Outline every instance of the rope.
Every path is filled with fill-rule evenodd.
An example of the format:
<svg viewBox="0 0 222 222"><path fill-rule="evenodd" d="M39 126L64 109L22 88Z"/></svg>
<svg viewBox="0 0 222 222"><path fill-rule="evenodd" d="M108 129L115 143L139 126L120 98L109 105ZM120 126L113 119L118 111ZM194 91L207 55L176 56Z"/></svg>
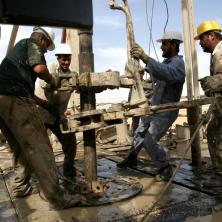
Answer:
<svg viewBox="0 0 222 222"><path fill-rule="evenodd" d="M214 105L211 105L208 110L208 111L205 116L201 119L197 126L197 127L192 136L189 143L186 148L184 153L179 162L172 176L166 185L163 189L158 196L156 201L154 203L148 210L144 216L141 220L140 222L144 222L152 211L156 206L162 198L165 193L173 181L173 180L175 177L180 168L183 161L186 155L189 150L192 143L204 122L209 119L210 116L212 112Z"/></svg>

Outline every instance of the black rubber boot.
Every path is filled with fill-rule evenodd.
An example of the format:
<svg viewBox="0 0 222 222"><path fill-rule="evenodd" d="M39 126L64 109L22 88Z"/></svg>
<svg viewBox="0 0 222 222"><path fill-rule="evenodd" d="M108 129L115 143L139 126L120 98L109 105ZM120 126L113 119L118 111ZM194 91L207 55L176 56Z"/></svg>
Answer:
<svg viewBox="0 0 222 222"><path fill-rule="evenodd" d="M75 167L74 166L64 165L63 168L63 175L68 178L72 178L71 179L75 177L77 173L77 171Z"/></svg>
<svg viewBox="0 0 222 222"><path fill-rule="evenodd" d="M171 165L169 163L168 165L164 167L159 169L158 173L155 178L157 182L158 181L169 181L173 174L173 170Z"/></svg>
<svg viewBox="0 0 222 222"><path fill-rule="evenodd" d="M83 196L79 194L77 194L73 195L66 192L65 192L61 195L57 193L57 196L53 199L55 200L51 201L51 205L54 209L58 210L65 209L73 207L86 203L86 198Z"/></svg>
<svg viewBox="0 0 222 222"><path fill-rule="evenodd" d="M137 155L133 153L130 153L127 158L122 161L118 163L117 162L117 167L122 168L130 167L134 167L137 166Z"/></svg>

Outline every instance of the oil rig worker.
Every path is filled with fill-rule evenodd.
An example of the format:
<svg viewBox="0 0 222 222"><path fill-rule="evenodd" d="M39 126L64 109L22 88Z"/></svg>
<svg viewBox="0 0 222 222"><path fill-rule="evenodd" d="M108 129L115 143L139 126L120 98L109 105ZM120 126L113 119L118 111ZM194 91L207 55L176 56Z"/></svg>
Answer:
<svg viewBox="0 0 222 222"><path fill-rule="evenodd" d="M162 57L165 58L162 63L159 62L147 55L141 47L137 44L134 45L131 50L131 56L135 58L140 59L146 64L146 68L151 72L155 85L155 90L150 102L152 105L156 105L174 102L178 102L180 100L185 79L185 67L183 59L181 55L178 55L180 45L183 41L182 36L178 31L173 30L169 30L164 33L162 38L156 41L161 43ZM133 144L128 157L116 165L121 168L133 166L137 166L137 156L140 150L144 147L147 153L158 168L158 172L156 176L156 181L169 180L173 172L172 167L169 163L169 156L165 146L157 143L166 133L169 128L177 118L179 110L173 110L160 113L149 116L143 116L133 138Z"/></svg>
<svg viewBox="0 0 222 222"><path fill-rule="evenodd" d="M197 29L197 36L195 36L195 40L199 40L200 45L205 53L211 53L210 64L210 76L207 76L201 79L200 80L201 85L207 96L213 96L218 94L221 95L222 91L222 37L221 28L217 22L208 20L200 24ZM213 166L219 170L221 170L222 164L222 113L216 107L213 110L211 118L207 128L207 135L208 147L212 163Z"/></svg>
<svg viewBox="0 0 222 222"><path fill-rule="evenodd" d="M57 46L55 52L57 59L58 63L53 63L48 65L49 72L59 80L58 88L54 88L51 84L44 82L46 81L41 80L39 85L36 89L35 94L40 98L47 101L47 103L51 104L55 109L51 111L51 109L47 109L47 105L45 106L39 106L39 109L44 122L47 129L50 129L55 135L61 144L64 154L63 175L69 179L67 180L73 180L76 175L76 170L74 166L74 160L76 153L76 138L75 133L62 133L61 127L66 131L66 119L64 113L66 112L69 101L74 88L72 84L75 80L77 78L76 73L71 71L69 67L71 63L72 55L71 47L66 43L62 43Z"/></svg>
<svg viewBox="0 0 222 222"><path fill-rule="evenodd" d="M56 87L57 81L48 71L44 55L49 50L54 50L54 33L50 27L43 27L35 26L30 38L22 39L14 46L3 60L0 66L0 127L10 146L13 154L13 160L15 172L15 179L12 191L15 197L23 197L31 194L33 189L30 182L31 173L34 173L39 183L41 189L46 198L54 208L66 208L74 206L82 200L82 196L78 195L71 195L61 189L59 185L59 179L54 157L46 129L36 106L34 92L36 79L39 78Z"/></svg>

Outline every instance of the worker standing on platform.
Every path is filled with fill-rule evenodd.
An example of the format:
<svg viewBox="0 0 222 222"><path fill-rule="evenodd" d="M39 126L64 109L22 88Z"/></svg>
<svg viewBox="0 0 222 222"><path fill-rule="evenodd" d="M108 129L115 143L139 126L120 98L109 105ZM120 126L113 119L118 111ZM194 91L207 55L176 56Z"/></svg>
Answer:
<svg viewBox="0 0 222 222"><path fill-rule="evenodd" d="M221 95L222 91L222 38L221 27L215 21L207 20L200 24L197 29L197 35L194 40L200 40L200 45L203 49L204 52L211 54L210 63L210 76L205 77L200 80L201 85L207 96L214 96L216 93ZM207 129L207 138L209 151L212 163L213 166L221 170L222 166L222 114L220 110L219 110L216 105L209 123ZM221 106L221 102L219 105Z"/></svg>
<svg viewBox="0 0 222 222"><path fill-rule="evenodd" d="M132 48L131 53L132 57L142 60L146 65L147 70L150 70L155 83L155 90L150 102L152 105L156 105L174 102L178 102L180 100L184 82L185 82L185 68L182 56L178 55L180 43L182 43L182 35L178 32L173 30L171 31L166 31L161 39L156 41L162 43L161 48L163 52L162 56L166 59L161 63L148 56L140 46L136 43ZM172 168L169 163L169 158L166 149L163 145L158 144L159 140L164 136L169 128L177 118L179 110L173 110L160 113L149 116L145 116L141 118L141 121L135 133L133 140L133 145L127 158L116 165L121 168L123 167L136 166L137 164L137 156L142 147L144 147L146 151L158 168L158 174L156 177L157 180L168 180L172 175Z"/></svg>
<svg viewBox="0 0 222 222"><path fill-rule="evenodd" d="M56 208L66 208L71 207L82 201L81 195L70 195L66 193L60 188L57 170L54 157L48 136L43 122L36 106L34 93L35 83L37 77L45 81L55 87L57 87L57 79L50 74L47 68L44 55L48 50L54 50L54 33L50 27L34 27L30 38L20 40L10 51L8 55L3 60L0 66L0 127L6 138L10 146L13 153L13 157L15 172L15 180L13 188L13 193L15 197L23 197L32 193L32 187L30 183L31 172L34 173L46 198Z"/></svg>
<svg viewBox="0 0 222 222"><path fill-rule="evenodd" d="M54 109L51 113L46 108L39 107L40 112L46 127L52 131L56 136L61 144L64 154L63 175L69 179L69 180L73 180L76 175L76 170L74 166L74 160L76 153L76 140L75 133L62 133L61 128L64 128L64 130L67 130L67 123L64 114L66 112L69 101L74 88L72 84L75 80L77 77L77 73L71 71L69 67L70 67L72 57L72 53L71 48L68 44L62 43L57 46L55 52L57 59L58 63L54 64L50 64L48 67L50 73L60 80L59 86L55 89L52 85L45 82L46 81L41 80L40 85L36 89L35 94L42 99L47 100L47 102L57 107L58 111L57 114Z"/></svg>

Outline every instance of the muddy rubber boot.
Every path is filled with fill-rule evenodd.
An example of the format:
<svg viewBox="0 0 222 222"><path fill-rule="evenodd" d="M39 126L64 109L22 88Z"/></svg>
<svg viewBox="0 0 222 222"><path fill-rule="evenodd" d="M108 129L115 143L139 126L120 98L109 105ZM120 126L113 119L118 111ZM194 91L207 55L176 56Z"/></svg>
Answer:
<svg viewBox="0 0 222 222"><path fill-rule="evenodd" d="M155 178L156 181L158 182L165 181L169 181L173 174L173 170L171 165L170 167L169 163L168 165L164 167L159 169L158 173Z"/></svg>
<svg viewBox="0 0 222 222"><path fill-rule="evenodd" d="M53 208L57 210L60 210L69 208L77 206L81 204L83 204L87 202L85 197L79 194L72 195L67 193L64 193L61 199L59 199L56 203L52 204Z"/></svg>
<svg viewBox="0 0 222 222"><path fill-rule="evenodd" d="M65 166L64 164L63 169L63 173L64 179L63 177L64 183L63 181L63 186L67 192L68 191L71 194L76 194L77 190L76 192L76 183L75 185L76 179L77 171L75 167L73 166L69 167L71 166Z"/></svg>
<svg viewBox="0 0 222 222"><path fill-rule="evenodd" d="M133 153L130 153L127 158L122 161L118 163L117 162L117 167L122 168L130 167L134 167L137 166L137 155Z"/></svg>
<svg viewBox="0 0 222 222"><path fill-rule="evenodd" d="M64 165L63 168L63 173L64 177L67 177L68 179L72 179L76 176L77 172L76 168L73 166L68 166Z"/></svg>
<svg viewBox="0 0 222 222"><path fill-rule="evenodd" d="M39 192L37 187L28 186L23 189L19 188L16 189L15 187L12 191L12 196L16 198L20 198L28 196L32 194L37 194Z"/></svg>

